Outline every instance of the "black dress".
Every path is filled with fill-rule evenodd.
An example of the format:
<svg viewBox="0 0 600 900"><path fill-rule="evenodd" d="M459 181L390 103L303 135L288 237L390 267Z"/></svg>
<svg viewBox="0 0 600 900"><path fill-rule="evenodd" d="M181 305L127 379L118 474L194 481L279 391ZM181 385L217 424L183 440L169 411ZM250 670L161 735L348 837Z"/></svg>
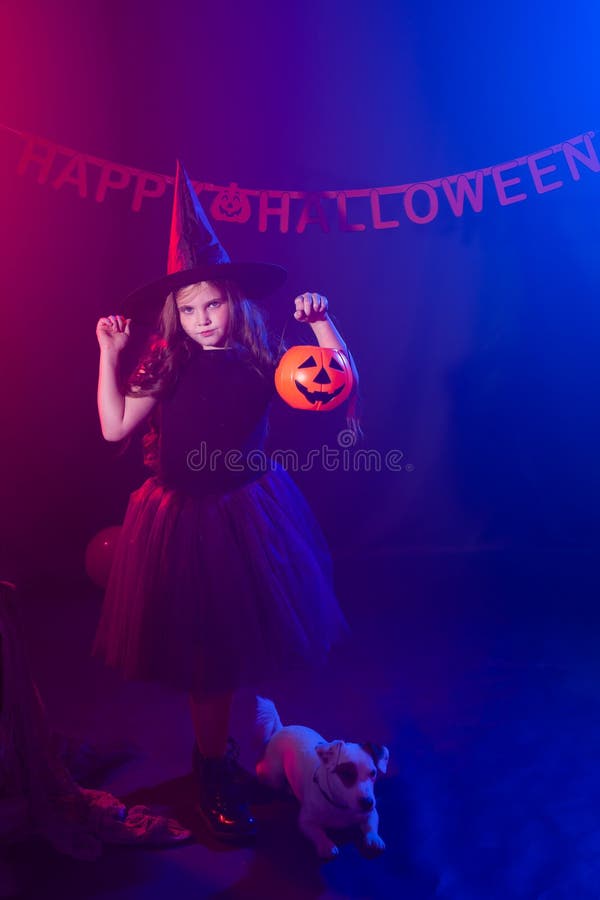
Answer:
<svg viewBox="0 0 600 900"><path fill-rule="evenodd" d="M286 470L267 459L264 449L269 404L274 395L273 372L260 370L246 350L205 350L197 346L172 391L161 401L159 471L131 494L109 580L93 650L129 678L155 680L208 696L250 685L292 669L323 662L332 643L344 635L348 627L334 594L331 561L324 536L304 497Z"/></svg>

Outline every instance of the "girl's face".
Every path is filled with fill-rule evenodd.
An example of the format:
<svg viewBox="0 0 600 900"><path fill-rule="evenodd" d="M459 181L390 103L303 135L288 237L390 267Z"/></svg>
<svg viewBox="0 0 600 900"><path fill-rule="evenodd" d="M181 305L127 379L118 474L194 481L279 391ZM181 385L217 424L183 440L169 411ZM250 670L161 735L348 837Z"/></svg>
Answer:
<svg viewBox="0 0 600 900"><path fill-rule="evenodd" d="M190 338L201 345L205 350L226 347L229 331L230 317L229 300L221 287L206 282L184 287L177 292L176 303L179 320L184 331Z"/></svg>

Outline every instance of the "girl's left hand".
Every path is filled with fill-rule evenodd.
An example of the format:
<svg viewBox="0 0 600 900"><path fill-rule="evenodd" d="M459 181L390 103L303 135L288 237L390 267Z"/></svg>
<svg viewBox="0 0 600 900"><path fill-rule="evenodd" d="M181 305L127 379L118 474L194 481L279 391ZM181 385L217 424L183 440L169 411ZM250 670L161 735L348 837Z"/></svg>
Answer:
<svg viewBox="0 0 600 900"><path fill-rule="evenodd" d="M317 322L327 320L328 299L322 295L312 292L306 292L295 298L295 304L296 308L294 316L298 322L311 324Z"/></svg>

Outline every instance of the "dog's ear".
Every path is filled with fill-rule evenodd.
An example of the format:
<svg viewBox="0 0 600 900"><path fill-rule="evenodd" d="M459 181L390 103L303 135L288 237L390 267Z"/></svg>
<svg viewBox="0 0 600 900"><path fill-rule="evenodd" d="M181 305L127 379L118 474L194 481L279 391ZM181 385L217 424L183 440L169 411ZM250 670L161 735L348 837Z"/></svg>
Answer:
<svg viewBox="0 0 600 900"><path fill-rule="evenodd" d="M330 743L321 742L316 745L315 749L320 759L327 768L333 769L338 763L344 742L340 740L336 740Z"/></svg>
<svg viewBox="0 0 600 900"><path fill-rule="evenodd" d="M386 773L390 755L388 748L384 745L378 745L371 742L367 742L360 745L372 758L378 771L382 774Z"/></svg>

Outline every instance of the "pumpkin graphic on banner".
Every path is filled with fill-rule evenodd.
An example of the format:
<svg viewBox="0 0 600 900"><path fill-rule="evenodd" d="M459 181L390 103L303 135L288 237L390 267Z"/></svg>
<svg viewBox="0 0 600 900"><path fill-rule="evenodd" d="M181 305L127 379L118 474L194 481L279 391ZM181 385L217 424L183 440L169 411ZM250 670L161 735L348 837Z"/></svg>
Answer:
<svg viewBox="0 0 600 900"><path fill-rule="evenodd" d="M351 394L354 382L350 361L342 350L326 348L310 345L299 345L290 348L281 359L275 373L275 386L282 399L293 408L318 411L329 411L341 405Z"/></svg>
<svg viewBox="0 0 600 900"><path fill-rule="evenodd" d="M231 221L240 223L244 223L248 221L251 215L251 208L248 196L245 192L239 190L237 183L231 183L228 187L220 191L213 200L210 209L211 216L217 220Z"/></svg>

